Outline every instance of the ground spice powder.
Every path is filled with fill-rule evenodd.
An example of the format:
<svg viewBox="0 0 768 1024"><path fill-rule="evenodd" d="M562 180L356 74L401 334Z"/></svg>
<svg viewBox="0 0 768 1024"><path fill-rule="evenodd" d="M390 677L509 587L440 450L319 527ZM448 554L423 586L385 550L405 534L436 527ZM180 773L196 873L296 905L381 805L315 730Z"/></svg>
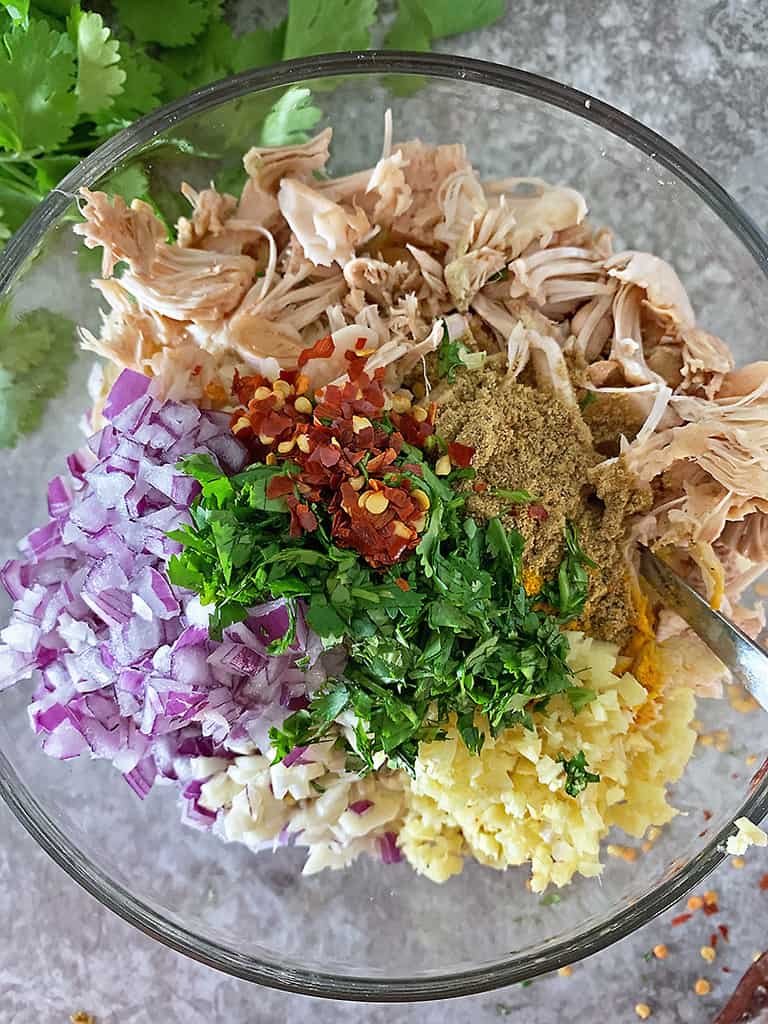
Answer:
<svg viewBox="0 0 768 1024"><path fill-rule="evenodd" d="M443 438L475 447L473 465L477 474L468 503L468 513L479 518L499 517L505 526L518 528L526 540L525 568L529 577L552 577L556 572L563 553L563 537L566 521L573 522L584 550L599 566L591 574L590 598L579 626L596 637L622 643L629 637L634 617L630 574L624 559L627 517L648 507L651 495L641 488L619 459L601 467L605 457L595 449L591 432L577 408L567 406L555 397L506 378L501 370L492 366L476 372L460 371L453 385L441 385L432 396L439 403L435 429ZM533 505L515 505L493 493L498 488L527 491L537 499Z"/></svg>

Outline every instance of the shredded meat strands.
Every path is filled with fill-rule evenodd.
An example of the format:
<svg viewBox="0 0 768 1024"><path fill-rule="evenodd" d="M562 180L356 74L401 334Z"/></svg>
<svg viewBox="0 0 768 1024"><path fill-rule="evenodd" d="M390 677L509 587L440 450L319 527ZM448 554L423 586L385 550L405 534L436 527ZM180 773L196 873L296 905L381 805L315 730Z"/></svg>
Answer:
<svg viewBox="0 0 768 1024"><path fill-rule="evenodd" d="M608 468L621 453L623 466L652 497L652 508L634 519L633 538L664 550L688 579L753 635L763 626L762 610L742 607L738 601L768 559L768 361L736 369L726 344L697 326L685 289L671 265L652 254L630 250L613 254L609 232L591 228L584 199L576 190L527 177L481 182L462 144L393 143L389 112L381 156L375 166L337 179L326 175L332 135L330 127L300 146L249 149L243 160L248 179L240 197L182 186L192 212L178 221L176 242L168 243L165 228L149 205L82 189L80 234L89 248L102 247L102 279L94 282L109 304L98 337L83 329L82 345L110 361L155 376L165 396L231 410L246 403L233 419L237 436L271 437L286 416L253 396L279 378L294 386L300 375L314 393L326 390L325 402L345 402L351 367L366 387L380 389L385 408L406 378L422 373L426 393L432 387L425 359L439 347L445 333L504 365L507 380L536 385L575 412L587 395L597 399L584 417ZM288 418L275 443L286 443L308 423ZM314 358L300 360L315 345Z"/></svg>

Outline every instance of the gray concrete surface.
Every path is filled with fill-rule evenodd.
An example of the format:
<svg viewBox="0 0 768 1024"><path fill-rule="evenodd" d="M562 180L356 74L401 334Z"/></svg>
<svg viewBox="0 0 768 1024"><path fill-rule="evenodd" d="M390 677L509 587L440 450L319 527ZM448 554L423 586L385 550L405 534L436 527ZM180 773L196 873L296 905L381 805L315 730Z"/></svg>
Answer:
<svg viewBox="0 0 768 1024"><path fill-rule="evenodd" d="M658 1024L710 1021L757 950L768 945L765 923L768 895L757 884L768 867L768 857L753 852L742 871L725 864L707 883L720 894L721 914L672 927L669 921L686 908L680 906L612 948L574 967L571 977L547 977L533 983L452 1002L393 1007L332 1004L264 990L221 975L162 948L110 914L71 882L36 846L4 807L0 807L0 914L4 935L0 947L0 1024L64 1024L75 1010L86 1009L102 1024L274 1024L285 1021L325 1024L422 1024L511 1021L528 1024L600 1020L610 1024L636 1020L635 1003L648 1003ZM517 65L580 87L633 114L690 153L745 205L759 224L768 225L768 147L766 53L768 42L768 3L733 0L648 0L644 3L512 0L505 20L488 30L442 44L442 49ZM698 952L717 923L729 925L731 944L720 944L717 962L706 965ZM665 961L643 958L659 941L668 944L669 955ZM701 974L712 980L711 994L695 996L692 985ZM259 7L278 16L277 4L263 0Z"/></svg>

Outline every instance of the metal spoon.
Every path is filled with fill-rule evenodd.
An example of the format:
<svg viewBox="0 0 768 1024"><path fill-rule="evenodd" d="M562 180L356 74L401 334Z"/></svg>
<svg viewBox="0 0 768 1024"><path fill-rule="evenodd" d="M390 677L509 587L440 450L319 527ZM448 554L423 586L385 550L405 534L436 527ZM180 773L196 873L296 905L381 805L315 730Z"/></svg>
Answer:
<svg viewBox="0 0 768 1024"><path fill-rule="evenodd" d="M754 641L729 619L711 608L707 601L689 586L671 569L648 549L640 546L640 566L642 574L668 606L680 615L709 648L713 651L764 709L768 711L768 651Z"/></svg>

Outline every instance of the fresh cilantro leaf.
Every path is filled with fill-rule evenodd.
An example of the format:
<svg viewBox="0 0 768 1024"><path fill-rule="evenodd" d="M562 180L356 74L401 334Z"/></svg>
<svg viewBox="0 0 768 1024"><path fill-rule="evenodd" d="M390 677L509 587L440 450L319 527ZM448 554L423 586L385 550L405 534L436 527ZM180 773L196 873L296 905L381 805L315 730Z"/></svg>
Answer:
<svg viewBox="0 0 768 1024"><path fill-rule="evenodd" d="M122 92L127 73L120 66L120 51L118 42L112 37L109 28L104 25L101 15L91 12L84 12L74 5L67 20L69 33L77 51L77 78L76 89L78 112L92 114L112 105L114 96Z"/></svg>
<svg viewBox="0 0 768 1024"><path fill-rule="evenodd" d="M480 369L485 364L486 354L482 352L474 352L466 347L460 340L450 341L446 327L444 329L443 337L437 352L437 368L439 377L446 379L448 383L454 383L458 368L463 368L474 370Z"/></svg>
<svg viewBox="0 0 768 1024"><path fill-rule="evenodd" d="M492 496L507 500L517 504L528 504L540 500L525 490L513 490L502 488L491 488L488 493Z"/></svg>
<svg viewBox="0 0 768 1024"><path fill-rule="evenodd" d="M111 175L106 183L99 185L111 194L122 196L126 203L130 204L133 200L138 198L150 202L149 190L150 184L148 176L143 167L137 164L129 164Z"/></svg>
<svg viewBox="0 0 768 1024"><path fill-rule="evenodd" d="M567 522L564 535L565 547L565 554L559 568L557 580L548 582L542 590L541 597L558 610L560 622L567 622L577 617L583 609L589 595L589 577L586 568L597 568L596 563L586 555L580 547L575 528L572 523Z"/></svg>
<svg viewBox="0 0 768 1024"><path fill-rule="evenodd" d="M73 0L34 0L34 5L35 10L50 15L66 19L70 11L73 4Z"/></svg>
<svg viewBox="0 0 768 1024"><path fill-rule="evenodd" d="M11 447L21 434L28 433L37 428L42 419L47 401L62 391L66 385L68 368L75 355L75 325L65 318L42 308L27 313L16 320L6 317L0 328L0 447Z"/></svg>
<svg viewBox="0 0 768 1024"><path fill-rule="evenodd" d="M585 395L579 402L579 408L582 413L592 404L597 401L597 394L593 391L588 391Z"/></svg>
<svg viewBox="0 0 768 1024"><path fill-rule="evenodd" d="M153 0L114 0L121 27L130 31L140 43L156 43L169 47L184 46L201 34L212 14L218 11L218 3L211 0L166 0L161 9Z"/></svg>
<svg viewBox="0 0 768 1024"><path fill-rule="evenodd" d="M18 24L27 29L29 18L29 0L0 0L1 5L8 13L14 24Z"/></svg>
<svg viewBox="0 0 768 1024"><path fill-rule="evenodd" d="M371 28L376 16L376 0L290 0L283 57L287 59L337 51L364 50L371 46Z"/></svg>
<svg viewBox="0 0 768 1024"><path fill-rule="evenodd" d="M21 169L4 163L0 165L0 206L3 210L4 218L11 232L16 231L32 212L45 193L37 184L34 178L28 177L27 173Z"/></svg>
<svg viewBox="0 0 768 1024"><path fill-rule="evenodd" d="M564 787L565 792L572 797L577 797L586 787L590 783L600 782L600 775L589 771L584 751L580 750L574 757L567 759L562 755L558 756L558 762L564 765L566 776Z"/></svg>
<svg viewBox="0 0 768 1024"><path fill-rule="evenodd" d="M320 723L330 724L344 711L349 702L349 694L345 686L339 685L332 689L325 690L313 699L313 709L316 718Z"/></svg>
<svg viewBox="0 0 768 1024"><path fill-rule="evenodd" d="M468 750L472 753L478 754L482 748L485 738L483 733L474 725L474 711L470 710L457 715L457 729Z"/></svg>
<svg viewBox="0 0 768 1024"><path fill-rule="evenodd" d="M77 118L77 99L73 89L75 72L74 50L67 34L50 29L42 20L31 20L27 29L18 24L4 34L0 51L0 146L19 152L26 150L52 150L67 138Z"/></svg>
<svg viewBox="0 0 768 1024"><path fill-rule="evenodd" d="M574 713L578 713L589 704L596 699L597 695L595 692L585 687L569 687L565 692Z"/></svg>
<svg viewBox="0 0 768 1024"><path fill-rule="evenodd" d="M53 189L69 171L73 169L79 161L77 157L63 154L36 158L33 163L36 185L43 195Z"/></svg>
<svg viewBox="0 0 768 1024"><path fill-rule="evenodd" d="M236 73L255 67L265 66L273 63L277 63L282 59L286 36L287 20L270 29L261 28L235 38L230 57L231 70Z"/></svg>
<svg viewBox="0 0 768 1024"><path fill-rule="evenodd" d="M95 134L100 137L106 137L128 126L132 121L154 109L165 99L171 99L164 92L164 79L160 64L141 49L130 45L125 40L120 40L120 65L126 76L122 91L113 97L113 101L109 107L104 108L95 114Z"/></svg>
<svg viewBox="0 0 768 1024"><path fill-rule="evenodd" d="M261 134L261 145L268 146L294 145L304 142L310 137L310 133L322 116L322 111L311 103L311 92L307 87L292 86L276 101L264 122Z"/></svg>
<svg viewBox="0 0 768 1024"><path fill-rule="evenodd" d="M422 0L399 0L396 17L384 41L385 49L420 51L429 50L433 33L430 20L425 10Z"/></svg>
<svg viewBox="0 0 768 1024"><path fill-rule="evenodd" d="M346 631L346 624L334 607L325 600L316 595L311 602L307 611L307 621L310 626L321 638L325 646L333 646L343 641Z"/></svg>
<svg viewBox="0 0 768 1024"><path fill-rule="evenodd" d="M506 0L475 0L471 3L458 3L454 0L421 0L421 6L431 25L432 37L436 39L459 34L488 26L503 16L506 8Z"/></svg>

